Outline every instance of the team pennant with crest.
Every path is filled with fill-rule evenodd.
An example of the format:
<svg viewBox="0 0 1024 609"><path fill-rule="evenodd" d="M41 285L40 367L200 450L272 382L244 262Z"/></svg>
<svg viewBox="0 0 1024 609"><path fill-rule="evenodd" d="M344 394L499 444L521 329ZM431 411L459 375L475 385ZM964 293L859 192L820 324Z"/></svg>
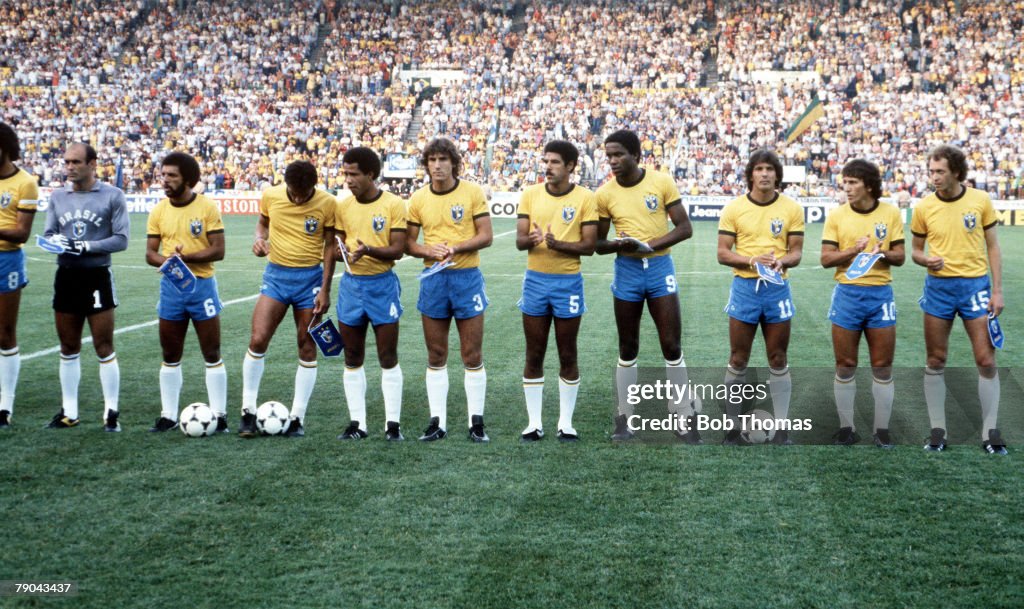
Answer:
<svg viewBox="0 0 1024 609"><path fill-rule="evenodd" d="M341 337L340 333L330 318L328 317L318 324L308 328L308 332L322 353L326 357L336 357L341 355L344 349L343 341Z"/></svg>
<svg viewBox="0 0 1024 609"><path fill-rule="evenodd" d="M860 252L854 259L845 274L846 278L852 281L858 279L869 271L879 259L884 256L880 253L876 253Z"/></svg>
<svg viewBox="0 0 1024 609"><path fill-rule="evenodd" d="M1004 336L998 321L998 317L991 313L988 315L988 331L991 343L995 349L1002 349L1004 342Z"/></svg>
<svg viewBox="0 0 1024 609"><path fill-rule="evenodd" d="M172 285L180 292L185 293L191 293L195 291L197 282L195 274L191 270L182 260L178 255L168 257L158 270L171 281Z"/></svg>
<svg viewBox="0 0 1024 609"><path fill-rule="evenodd" d="M424 279L440 272L454 264L453 260L448 260L444 261L439 261L426 268L419 274L418 279L422 281Z"/></svg>
<svg viewBox="0 0 1024 609"><path fill-rule="evenodd" d="M758 274L759 278L769 283L777 285L783 285L785 282L780 273L768 266L763 265L759 262L755 262L755 268Z"/></svg>
<svg viewBox="0 0 1024 609"><path fill-rule="evenodd" d="M78 253L68 250L55 240L51 240L37 234L36 237L36 245L41 249L49 253L55 254L72 253Z"/></svg>

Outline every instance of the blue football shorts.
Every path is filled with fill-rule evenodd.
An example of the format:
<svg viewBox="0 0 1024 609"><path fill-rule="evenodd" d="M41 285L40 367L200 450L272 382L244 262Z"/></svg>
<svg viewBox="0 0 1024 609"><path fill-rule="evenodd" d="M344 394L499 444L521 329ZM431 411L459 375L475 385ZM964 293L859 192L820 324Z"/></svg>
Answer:
<svg viewBox="0 0 1024 609"><path fill-rule="evenodd" d="M669 254L648 258L634 258L620 255L615 258L613 280L610 288L616 299L632 302L642 302L650 298L656 298L677 293L677 285L673 260Z"/></svg>
<svg viewBox="0 0 1024 609"><path fill-rule="evenodd" d="M788 321L793 317L795 310L792 301L789 281L785 280L784 284L774 284L754 278L734 277L730 290L729 300L724 310L729 316L747 324L771 323L780 323Z"/></svg>
<svg viewBox="0 0 1024 609"><path fill-rule="evenodd" d="M0 252L0 293L8 293L18 291L28 284L28 279L24 251L20 248L16 250Z"/></svg>
<svg viewBox="0 0 1024 609"><path fill-rule="evenodd" d="M988 315L987 307L991 296L989 275L973 278L947 277L937 277L926 275L923 294L919 301L920 308L927 314L943 319L952 320L958 313L965 321Z"/></svg>
<svg viewBox="0 0 1024 609"><path fill-rule="evenodd" d="M162 319L176 321L191 319L197 321L204 321L217 317L224 306L219 297L216 278L197 278L194 291L190 293L183 293L179 291L168 277L162 277L160 285L160 296L157 305L158 316Z"/></svg>
<svg viewBox="0 0 1024 609"><path fill-rule="evenodd" d="M559 318L573 318L581 316L586 310L584 295L584 286L582 274L551 274L527 270L523 280L522 298L517 303L521 311L526 315L539 317L552 316Z"/></svg>
<svg viewBox="0 0 1024 609"><path fill-rule="evenodd" d="M896 325L896 309L893 292L891 285L866 286L851 284L837 284L834 289L827 318L834 324L850 331L890 327Z"/></svg>
<svg viewBox="0 0 1024 609"><path fill-rule="evenodd" d="M483 314L489 303L486 293L484 278L479 268L453 269L449 268L421 280L417 308L425 316L436 319L448 319L452 317L459 319L468 319Z"/></svg>
<svg viewBox="0 0 1024 609"><path fill-rule="evenodd" d="M401 284L393 271L389 270L382 273L371 275L353 275L347 272L343 274L339 282L336 312L339 322L351 327L360 327L369 322L375 326L398 322L404 310L401 304Z"/></svg>
<svg viewBox="0 0 1024 609"><path fill-rule="evenodd" d="M308 267L286 267L272 263L268 263L264 271L260 293L286 305L291 305L298 309L312 309L321 286L323 268L319 265Z"/></svg>

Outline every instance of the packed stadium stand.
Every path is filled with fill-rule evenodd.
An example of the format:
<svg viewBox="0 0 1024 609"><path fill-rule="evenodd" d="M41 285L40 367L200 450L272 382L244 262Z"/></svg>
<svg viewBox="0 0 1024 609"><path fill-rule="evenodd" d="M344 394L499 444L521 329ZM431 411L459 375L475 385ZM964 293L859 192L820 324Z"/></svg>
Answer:
<svg viewBox="0 0 1024 609"><path fill-rule="evenodd" d="M23 139L24 163L47 187L62 182L61 152L68 141L87 140L101 151L101 174L132 191L145 191L154 181L154 164L170 149L188 150L202 160L206 188L258 189L276 181L287 162L301 156L317 162L328 188L342 187L338 159L349 146L369 145L383 154L404 152L413 156L431 136L454 138L465 154L465 174L498 190L516 190L539 180L537 152L548 139L567 138L582 148L581 180L593 186L608 178L601 143L605 134L620 127L638 130L644 142L644 163L671 172L686 194L732 194L743 191L742 160L757 146L775 147L789 164L806 167L807 180L789 187L796 194L833 196L840 167L850 158L867 157L883 167L887 195L917 197L928 187L922 157L935 144L954 141L969 151L974 184L1005 200L1024 196L1022 118L1024 111L1024 1L807 0L749 3L732 0L549 0L490 2L431 0L383 2L330 0L136 0L130 3L108 0L9 0L0 5L0 101L3 120L13 124ZM785 133L816 95L826 111L809 129L787 146ZM391 186L407 193L412 181Z"/></svg>

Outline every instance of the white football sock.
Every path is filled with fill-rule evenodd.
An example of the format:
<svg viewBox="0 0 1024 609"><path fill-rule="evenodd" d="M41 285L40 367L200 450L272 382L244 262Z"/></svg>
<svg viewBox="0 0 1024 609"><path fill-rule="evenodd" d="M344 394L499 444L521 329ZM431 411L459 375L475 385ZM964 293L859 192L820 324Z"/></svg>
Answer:
<svg viewBox="0 0 1024 609"><path fill-rule="evenodd" d="M559 417L557 429L570 434L576 435L576 431L573 426L572 421L576 404L580 383L580 379L568 380L559 377Z"/></svg>
<svg viewBox="0 0 1024 609"><path fill-rule="evenodd" d="M317 377L318 367L316 360L310 362L299 360L299 364L296 371L295 380L295 388L290 415L293 418L297 418L300 422L304 422L304 418L308 407L309 400L314 389Z"/></svg>
<svg viewBox="0 0 1024 609"><path fill-rule="evenodd" d="M205 378L208 395L209 405L211 409L218 417L226 415L227 392L227 378L226 369L221 359L214 363L206 363L206 373Z"/></svg>
<svg viewBox="0 0 1024 609"><path fill-rule="evenodd" d="M119 406L120 372L116 352L111 354L106 358L99 359L99 373L105 408L104 417L106 417L106 411L118 412Z"/></svg>
<svg viewBox="0 0 1024 609"><path fill-rule="evenodd" d="M998 372L996 374L993 378L989 379L979 375L978 388L978 392L982 415L982 425L981 429L982 441L989 441L988 431L997 427L997 421L1000 398L1000 386Z"/></svg>
<svg viewBox="0 0 1024 609"><path fill-rule="evenodd" d="M944 377L944 370L936 370L926 367L924 377L924 392L931 428L937 428L946 429L946 423L944 406L945 406L946 389Z"/></svg>
<svg viewBox="0 0 1024 609"><path fill-rule="evenodd" d="M619 358L616 370L616 383L618 406L618 410L619 414L628 417L632 415L634 411L634 406L628 403L628 394L629 388L637 383L638 376L637 359L626 361Z"/></svg>
<svg viewBox="0 0 1024 609"><path fill-rule="evenodd" d="M769 388L772 398L775 419L787 419L788 415L792 390L792 381L788 366L782 369L769 369L771 376L769 384Z"/></svg>
<svg viewBox="0 0 1024 609"><path fill-rule="evenodd" d="M446 430L446 404L449 387L449 379L446 367L436 368L428 367L426 371L425 379L428 402L431 417L438 417L440 429Z"/></svg>
<svg viewBox="0 0 1024 609"><path fill-rule="evenodd" d="M857 387L855 375L848 378L840 378L837 373L834 379L834 394L839 421L840 428L849 427L856 431L854 420L854 410Z"/></svg>
<svg viewBox="0 0 1024 609"><path fill-rule="evenodd" d="M72 355L60 354L60 364L59 373L62 397L62 409L65 416L71 419L78 419L78 392L81 373L80 368L80 357L77 353Z"/></svg>
<svg viewBox="0 0 1024 609"><path fill-rule="evenodd" d="M483 416L484 412L486 395L487 378L486 371L482 363L478 368L465 368L464 377L464 387L467 399L467 409L468 413L467 426L468 428L473 415Z"/></svg>
<svg viewBox="0 0 1024 609"><path fill-rule="evenodd" d="M544 377L534 378L530 379L525 377L522 380L525 399L528 416L528 424L527 429L522 433L528 433L534 430L543 428L542 417Z"/></svg>
<svg viewBox="0 0 1024 609"><path fill-rule="evenodd" d="M10 349L0 350L0 410L5 410L13 415L13 407L20 368L20 356L18 347L16 346Z"/></svg>
<svg viewBox="0 0 1024 609"><path fill-rule="evenodd" d="M688 371L684 359L681 355L678 360L674 361L665 360L666 375L666 379L673 384L674 388L673 398L669 400L668 409L669 413L680 415L687 417L695 414L691 404L691 394L688 384Z"/></svg>
<svg viewBox="0 0 1024 609"><path fill-rule="evenodd" d="M734 390L734 386L742 387L746 382L746 377L747 369L738 370L731 366L727 366L724 383L727 388L726 413L729 418L736 425L735 429L739 429L739 416L741 412L743 401L740 397L740 391Z"/></svg>
<svg viewBox="0 0 1024 609"><path fill-rule="evenodd" d="M890 378L886 380L881 380L874 376L872 386L872 392L874 400L874 428L876 432L879 429L888 429L890 422L894 397L894 380Z"/></svg>
<svg viewBox="0 0 1024 609"><path fill-rule="evenodd" d="M367 428L366 415L366 403L365 399L366 389L366 380L365 369L361 366L353 369L345 367L343 378L343 383L345 395L351 421L357 421L360 429L365 432Z"/></svg>
<svg viewBox="0 0 1024 609"><path fill-rule="evenodd" d="M396 364L393 368L387 369L382 369L381 376L381 386L384 404L386 420L400 423L402 405L403 379L402 371L400 365Z"/></svg>
<svg viewBox="0 0 1024 609"><path fill-rule="evenodd" d="M243 359L242 373L243 379L242 402L242 411L244 415L245 413L256 414L258 394L261 380L264 371L265 357L265 353L260 354L254 353L249 349Z"/></svg>
<svg viewBox="0 0 1024 609"><path fill-rule="evenodd" d="M161 401L161 416L173 421L177 420L180 392L182 385L182 374L179 362L171 364L163 361L160 371L159 381L160 385Z"/></svg>

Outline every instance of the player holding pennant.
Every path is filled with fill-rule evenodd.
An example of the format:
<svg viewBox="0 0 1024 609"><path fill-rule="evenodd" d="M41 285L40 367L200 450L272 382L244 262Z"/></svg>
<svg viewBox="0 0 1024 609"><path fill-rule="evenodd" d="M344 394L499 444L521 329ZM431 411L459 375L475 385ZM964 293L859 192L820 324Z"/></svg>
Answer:
<svg viewBox="0 0 1024 609"><path fill-rule="evenodd" d="M901 266L905 259L903 222L899 210L893 205L878 201L882 194L880 172L877 166L863 159L854 159L842 168L842 181L847 203L832 211L827 217L822 237L821 264L824 268L835 268L835 279L838 283L834 289L828 316L832 324L832 338L836 363L835 368L834 393L840 426L834 437L836 444L851 445L859 441L854 420L854 405L856 393L856 372L860 339L863 333L868 345L873 376L874 417L873 436L875 446L889 449L894 445L888 429L894 396L892 369L896 337L896 310L892 287L891 266ZM850 278L851 267L856 271L856 277Z"/></svg>
<svg viewBox="0 0 1024 609"><path fill-rule="evenodd" d="M223 306L219 297L213 264L225 257L224 227L219 209L213 200L193 190L200 181L200 166L192 156L182 152L171 152L161 162L161 176L166 197L159 202L150 213L147 224L146 263L159 269L170 256L179 256L196 277L195 290L182 293L169 276L162 276L158 303L159 335L163 358L160 374L161 415L149 431L164 432L176 427L180 393L182 385L181 361L185 339L190 322L195 329L201 351L206 364L206 383L209 405L217 417L217 433L228 432L226 416L227 377L220 353L221 332L219 314Z"/></svg>
<svg viewBox="0 0 1024 609"><path fill-rule="evenodd" d="M950 333L955 316L960 315L970 341L979 375L978 392L982 417L982 449L991 454L1007 454L1005 444L997 427L1000 389L994 349L988 334L988 315L998 317L1004 308L1001 253L996 231L998 222L990 197L986 192L965 186L967 163L964 153L954 146L944 145L933 149L928 156L929 179L934 192L921 200L914 209L911 224L913 262L928 269L920 305L924 313L924 331L927 361L924 379L924 393L932 430L924 448L933 451L942 451L946 445L945 399L946 391L944 375Z"/></svg>
<svg viewBox="0 0 1024 609"><path fill-rule="evenodd" d="M242 410L239 436L249 438L257 436L256 415L259 388L264 369L265 356L271 340L290 306L294 320L299 359L296 373L292 404L288 426L283 435L290 437L304 437L304 418L317 376L317 348L308 330L313 319L327 311L330 303L329 290L322 290L323 270L321 263L327 250L333 248L333 230L336 199L325 191L317 189L318 176L316 168L309 161L295 161L286 166L283 184L269 188L262 194L252 250L255 256L269 259L263 274L260 292L252 317L250 344L243 360Z"/></svg>

